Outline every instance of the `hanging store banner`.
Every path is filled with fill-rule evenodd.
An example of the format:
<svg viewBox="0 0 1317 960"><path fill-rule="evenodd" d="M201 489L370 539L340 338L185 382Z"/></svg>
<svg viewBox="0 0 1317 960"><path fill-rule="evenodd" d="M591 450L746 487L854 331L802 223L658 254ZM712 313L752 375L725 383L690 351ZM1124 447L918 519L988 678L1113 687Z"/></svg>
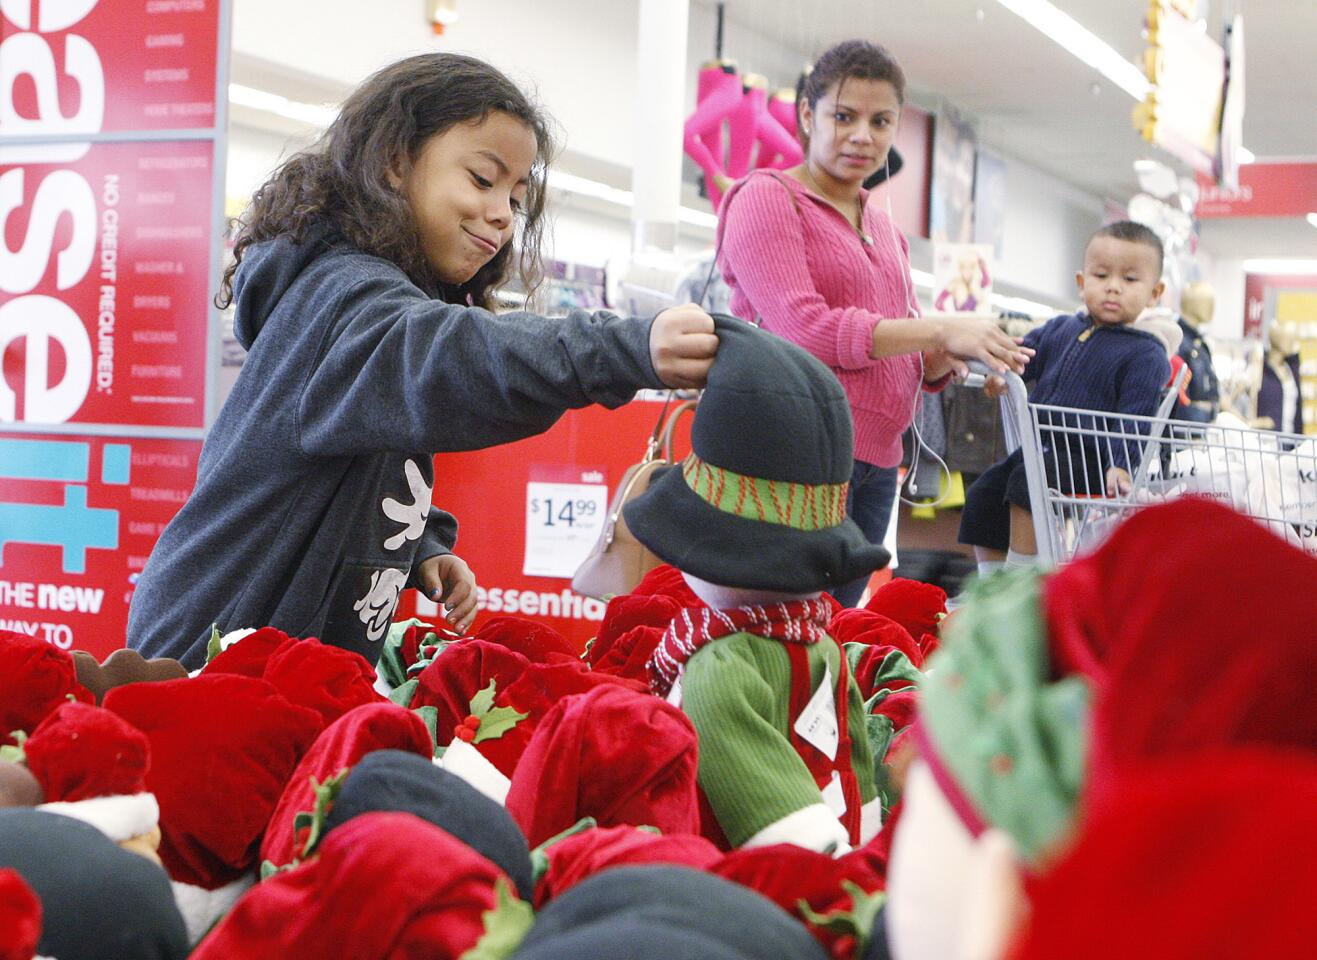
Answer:
<svg viewBox="0 0 1317 960"><path fill-rule="evenodd" d="M201 427L204 423L212 230L213 145L207 140L83 144L85 155L72 163L10 163L7 148L0 145L0 215L7 214L0 249L0 337L4 374L0 387L0 421Z"/></svg>
<svg viewBox="0 0 1317 960"><path fill-rule="evenodd" d="M1202 192L1194 214L1202 219L1240 217L1303 217L1317 209L1317 162L1258 162L1240 166L1239 190L1229 190L1217 187L1213 182L1200 175L1198 181Z"/></svg>
<svg viewBox="0 0 1317 960"><path fill-rule="evenodd" d="M150 130L210 128L216 126L216 76L221 4L216 0L0 0L0 134L43 136Z"/></svg>
<svg viewBox="0 0 1317 960"><path fill-rule="evenodd" d="M201 441L11 433L0 433L0 628L38 637L62 649L86 650L100 659L124 645L129 604L135 581L161 532L189 495L195 480Z"/></svg>

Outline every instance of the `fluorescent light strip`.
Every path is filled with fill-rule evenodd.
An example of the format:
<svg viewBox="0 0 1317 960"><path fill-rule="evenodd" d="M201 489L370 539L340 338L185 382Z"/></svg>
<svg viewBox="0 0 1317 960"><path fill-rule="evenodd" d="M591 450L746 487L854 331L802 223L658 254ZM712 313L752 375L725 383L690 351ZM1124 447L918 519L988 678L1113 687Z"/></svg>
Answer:
<svg viewBox="0 0 1317 960"><path fill-rule="evenodd" d="M1094 68L1137 100L1143 100L1151 88L1151 83L1137 66L1123 57L1113 48L1048 0L997 0L1000 4L1026 21L1076 57Z"/></svg>
<svg viewBox="0 0 1317 960"><path fill-rule="evenodd" d="M337 115L337 108L326 105L316 105L290 100L280 95L234 83L229 84L229 98L231 102L243 106L275 114L320 128L327 127Z"/></svg>
<svg viewBox="0 0 1317 960"><path fill-rule="evenodd" d="M1308 223L1314 227L1317 227L1317 212L1309 212L1306 217Z"/></svg>
<svg viewBox="0 0 1317 960"><path fill-rule="evenodd" d="M1244 273L1255 274L1296 275L1317 275L1317 259L1303 258L1261 258L1257 259L1244 259L1243 264Z"/></svg>
<svg viewBox="0 0 1317 960"><path fill-rule="evenodd" d="M551 188L598 199L624 207L631 208L634 204L634 196L633 192L610 186L597 181L556 170L549 170L548 175L548 184ZM678 210L678 220L683 223L712 230L717 228L718 220L714 214L682 206Z"/></svg>
<svg viewBox="0 0 1317 960"><path fill-rule="evenodd" d="M1024 298L1007 296L993 293L990 299L995 306L1008 310L1025 313L1036 318L1042 316L1049 317L1054 316L1064 312L1052 306Z"/></svg>

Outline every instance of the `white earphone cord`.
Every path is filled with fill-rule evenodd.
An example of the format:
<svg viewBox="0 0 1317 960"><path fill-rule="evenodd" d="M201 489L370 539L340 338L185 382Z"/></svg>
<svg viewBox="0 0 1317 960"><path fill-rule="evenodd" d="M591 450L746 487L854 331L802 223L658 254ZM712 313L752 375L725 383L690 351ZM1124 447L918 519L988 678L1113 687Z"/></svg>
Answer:
<svg viewBox="0 0 1317 960"><path fill-rule="evenodd" d="M941 474L945 479L945 492L941 489L944 485L939 481L939 494L935 500L910 500L898 495L898 502L911 507L938 507L946 502L951 487L951 472L945 460L924 442L918 424L918 412L923 399L922 385L925 373L922 351L917 353L920 375L914 392L910 422L915 441L913 446L909 471L898 489L909 489L915 481L922 453L926 451L939 465ZM890 173L890 153L883 164L887 174L883 182L889 184L885 197L888 225L894 249L898 256L901 248L895 225L891 202ZM914 300L908 269L901 271L904 301L910 316L919 315L918 305Z"/></svg>

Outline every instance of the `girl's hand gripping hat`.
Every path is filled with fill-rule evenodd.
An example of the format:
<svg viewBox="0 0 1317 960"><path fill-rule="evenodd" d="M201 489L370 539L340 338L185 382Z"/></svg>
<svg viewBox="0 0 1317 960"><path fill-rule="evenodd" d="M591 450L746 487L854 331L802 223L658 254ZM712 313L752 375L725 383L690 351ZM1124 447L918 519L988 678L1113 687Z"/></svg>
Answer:
<svg viewBox="0 0 1317 960"><path fill-rule="evenodd" d="M730 587L796 593L835 589L887 565L889 552L869 542L845 513L848 485L853 469L853 430L848 401L837 379L823 363L792 343L732 317L715 316L719 350L692 426L692 452L681 465L664 471L648 490L623 508L628 527L643 544L668 563L703 580Z"/></svg>

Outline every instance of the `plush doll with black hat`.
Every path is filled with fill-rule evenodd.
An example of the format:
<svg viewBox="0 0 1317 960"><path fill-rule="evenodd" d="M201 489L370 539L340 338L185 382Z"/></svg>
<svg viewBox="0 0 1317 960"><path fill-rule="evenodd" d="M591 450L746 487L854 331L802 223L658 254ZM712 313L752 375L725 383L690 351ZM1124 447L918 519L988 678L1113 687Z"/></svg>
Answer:
<svg viewBox="0 0 1317 960"><path fill-rule="evenodd" d="M497 866L513 883L520 898L529 902L533 893L531 857L527 841L510 815L503 807L454 774L428 760L403 750L385 749L369 753L347 774L324 824L325 835L363 814L390 811L411 814L439 827Z"/></svg>
<svg viewBox="0 0 1317 960"><path fill-rule="evenodd" d="M40 899L41 937L36 951L40 956L64 960L178 960L187 955L189 946L183 921L175 906L168 878L161 867L116 845L95 827L62 815L29 809L0 809L0 867L15 870Z"/></svg>
<svg viewBox="0 0 1317 960"><path fill-rule="evenodd" d="M627 525L642 543L677 569L708 608L684 611L672 620L648 664L652 690L684 708L699 736L699 783L718 829L705 832L733 847L789 842L821 851L842 852L876 834L880 814L860 695L838 644L826 631L835 605L822 595L887 564L888 552L870 543L844 512L853 464L853 431L847 398L835 377L821 362L793 344L735 319L718 319L719 353L692 428L692 453L624 508Z"/></svg>
<svg viewBox="0 0 1317 960"><path fill-rule="evenodd" d="M549 903L540 913L512 960L564 960L599 956L615 960L773 960L823 960L829 955L794 918L764 897L740 885L702 871L680 866L623 866L594 875Z"/></svg>

